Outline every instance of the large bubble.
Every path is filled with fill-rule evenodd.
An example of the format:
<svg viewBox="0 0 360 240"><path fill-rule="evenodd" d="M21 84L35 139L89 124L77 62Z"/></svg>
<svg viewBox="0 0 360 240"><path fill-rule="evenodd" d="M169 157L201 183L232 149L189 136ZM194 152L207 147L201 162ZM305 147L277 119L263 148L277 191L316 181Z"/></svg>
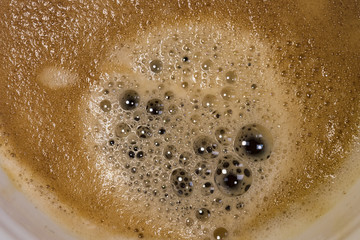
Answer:
<svg viewBox="0 0 360 240"><path fill-rule="evenodd" d="M232 155L227 155L220 158L216 169L214 178L215 182L219 189L222 193L228 196L238 196L243 194L248 191L252 183L252 175L251 170L242 163L241 163L239 159Z"/></svg>
<svg viewBox="0 0 360 240"><path fill-rule="evenodd" d="M273 145L273 140L269 130L262 126L257 124L251 124L243 127L241 129L236 136L234 144L234 148L238 155L246 158L253 161L261 161L266 159L270 157L272 151Z"/></svg>

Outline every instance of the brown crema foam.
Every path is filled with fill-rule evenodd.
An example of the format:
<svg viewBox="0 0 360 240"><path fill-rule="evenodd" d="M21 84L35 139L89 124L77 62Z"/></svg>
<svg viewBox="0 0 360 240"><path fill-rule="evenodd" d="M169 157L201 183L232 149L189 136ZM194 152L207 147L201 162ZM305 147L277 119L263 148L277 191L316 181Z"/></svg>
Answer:
<svg viewBox="0 0 360 240"><path fill-rule="evenodd" d="M239 2L225 1L143 1L131 3L116 1L83 2L57 1L3 1L0 13L0 109L1 145L8 158L21 166L21 174L13 169L6 169L15 181L22 185L33 184L22 175L39 179L37 188L47 188L59 201L56 205L71 206L73 213L67 212L68 216L80 216L109 234L130 237L188 239L212 238L216 228L227 227L229 239L262 239L256 231L279 215L294 222L291 206L298 203L300 215L320 215L324 212L312 213L306 212L314 203L313 193L324 194L331 189L331 176L336 176L349 155L359 123L360 38L359 4L354 1L335 3L324 1L280 1L276 3L264 1ZM252 170L253 183L248 193L235 197L225 197L221 210L212 211L208 221L197 220L193 210L185 209L190 206L199 207L192 201L176 197L169 184L165 193L171 197L164 206L156 197L152 205L144 204L150 196L133 192L128 184L131 174L121 162L128 154L123 145L131 140L117 140L121 146L117 156L120 166L116 171L116 164L107 166L104 159L108 157L109 141L116 137L107 134L107 125L98 117L104 114L99 106L101 100L111 98L111 111L118 109L116 124L127 116L115 102L125 89L136 89L143 100L139 107L146 110L146 103L162 84L177 95L188 113L193 93L203 100L205 93L216 95L218 90L226 87L225 78L212 82L218 76L224 76L227 71L241 71L238 78L235 97L241 99L245 95L252 106L242 112L234 109L227 126L234 126L233 139L243 125L255 123L265 125L274 136L274 151L271 157L259 163L247 163ZM204 42L202 50L189 53L190 64L196 63L195 57L198 52L202 53L198 66L192 69L191 77L198 71L204 79L211 79L204 85L180 76L171 80L171 72L178 73L180 68L168 70L165 65L169 53L158 46L171 46L175 49L179 42L186 41L195 49L202 49L188 40L198 42L206 36L211 41L219 41L218 50L210 49L211 44ZM126 77L120 90L112 93L108 83L115 84L118 77ZM161 59L163 64L161 74L151 70L150 61ZM182 75L186 60L186 48L173 53L178 54ZM242 201L246 202L244 209L235 214L224 209L228 203L232 210ZM218 67L207 74L207 59ZM213 58L216 53L224 61L223 73L219 70L223 65ZM233 60L243 59L245 65L232 65ZM212 121L216 127L217 120L198 120L205 124ZM236 156L232 143L226 149ZM154 162L145 155L145 162L148 166ZM189 113L183 118L192 126ZM234 54L233 48L239 48L244 52ZM103 95L103 90L110 90L109 97ZM193 175L195 184L203 183ZM241 103L229 103L231 109ZM248 117L243 121L238 118L241 114ZM182 152L184 142L176 151ZM169 180L171 172L175 167L164 177ZM195 129L195 133L201 136L201 130ZM192 194L201 197L198 190ZM208 199L203 202L209 208ZM237 41L225 42L232 38ZM211 167L216 168L217 160ZM270 188L265 181L271 182Z"/></svg>

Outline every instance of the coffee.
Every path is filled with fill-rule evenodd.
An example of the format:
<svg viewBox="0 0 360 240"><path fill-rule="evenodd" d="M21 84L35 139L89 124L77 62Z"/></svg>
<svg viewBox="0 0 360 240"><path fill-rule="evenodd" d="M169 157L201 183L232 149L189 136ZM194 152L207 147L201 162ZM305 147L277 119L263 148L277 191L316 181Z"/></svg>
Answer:
<svg viewBox="0 0 360 240"><path fill-rule="evenodd" d="M32 189L27 191L35 198L50 199L47 204L61 210L64 223L80 219L73 229L77 232L87 231L87 225L96 226L92 238L117 237L192 239L262 239L281 229L283 238L288 236L282 226L289 226L294 222L311 221L328 210L331 204L320 203L332 191L338 197L356 173L357 166L347 159L352 150L352 144L357 134L360 67L353 63L358 61L360 52L356 3L339 4L302 2L270 3L266 1L235 3L224 1L194 1L170 3L138 2L131 3L102 1L95 3L45 2L10 2L1 12L1 50L6 57L1 61L1 120L3 149L9 153L10 161L3 164L18 182ZM349 171L345 177L339 173ZM314 211L320 204L324 207Z"/></svg>

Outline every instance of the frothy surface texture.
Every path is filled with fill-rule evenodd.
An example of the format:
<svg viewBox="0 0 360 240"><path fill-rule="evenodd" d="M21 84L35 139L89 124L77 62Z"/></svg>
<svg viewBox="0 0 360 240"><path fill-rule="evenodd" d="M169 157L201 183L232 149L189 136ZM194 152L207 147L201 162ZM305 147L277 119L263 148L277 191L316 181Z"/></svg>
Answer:
<svg viewBox="0 0 360 240"><path fill-rule="evenodd" d="M333 190L332 183L344 166L359 124L359 66L353 63L358 61L360 52L356 30L360 25L355 19L356 4L337 5L328 3L307 4L287 3L239 3L202 1L170 4L140 2L129 4L119 2L79 3L66 2L54 3L39 1L24 3L14 1L1 11L2 53L0 97L2 144L10 158L21 166L21 174L9 169L16 181L35 185L27 177L36 178L41 194L57 197L53 204L63 206L68 217L79 216L97 227L108 236L124 236L151 239L263 239L273 231L274 226L302 219L314 219L325 210L309 211L329 190L342 192L340 188Z"/></svg>

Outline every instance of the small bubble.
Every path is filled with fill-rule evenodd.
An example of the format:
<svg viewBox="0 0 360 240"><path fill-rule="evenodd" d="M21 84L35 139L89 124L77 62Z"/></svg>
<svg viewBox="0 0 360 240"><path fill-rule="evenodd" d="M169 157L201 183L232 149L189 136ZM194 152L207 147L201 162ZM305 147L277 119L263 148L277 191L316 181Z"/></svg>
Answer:
<svg viewBox="0 0 360 240"><path fill-rule="evenodd" d="M162 135L166 133L166 130L164 128L160 128L158 131L158 134Z"/></svg>
<svg viewBox="0 0 360 240"><path fill-rule="evenodd" d="M131 131L131 130L128 124L124 123L121 123L117 125L115 130L115 134L117 137L122 138L128 136L128 135Z"/></svg>
<svg viewBox="0 0 360 240"><path fill-rule="evenodd" d="M187 173L184 169L178 168L180 169L173 170L173 173L172 171L170 179L171 181L172 187L175 193L180 197L185 197L190 196L193 190L193 184L191 175Z"/></svg>
<svg viewBox="0 0 360 240"><path fill-rule="evenodd" d="M197 210L196 209L195 215L198 220L202 221L206 221L210 218L211 214L209 210L205 208L201 208Z"/></svg>
<svg viewBox="0 0 360 240"><path fill-rule="evenodd" d="M137 158L140 159L144 157L144 152L143 151L139 151L136 155Z"/></svg>
<svg viewBox="0 0 360 240"><path fill-rule="evenodd" d="M183 62L189 62L190 61L188 57L186 56L185 55L182 59Z"/></svg>
<svg viewBox="0 0 360 240"><path fill-rule="evenodd" d="M150 70L155 73L158 73L162 71L163 65L162 61L158 60L154 60L150 62Z"/></svg>
<svg viewBox="0 0 360 240"><path fill-rule="evenodd" d="M202 102L202 106L205 108L211 108L215 106L216 106L217 102L217 100L216 96L215 96L211 94L206 94L208 95L205 95Z"/></svg>
<svg viewBox="0 0 360 240"><path fill-rule="evenodd" d="M219 147L215 140L212 139L212 138L205 136L198 136L200 137L196 138L193 144L193 147L195 154L200 156L206 159L212 158L216 158L219 154Z"/></svg>
<svg viewBox="0 0 360 240"><path fill-rule="evenodd" d="M236 82L237 78L237 76L235 72L234 71L230 71L226 73L226 82L230 84L232 84Z"/></svg>
<svg viewBox="0 0 360 240"><path fill-rule="evenodd" d="M130 158L135 158L135 153L133 151L129 151L128 154Z"/></svg>
<svg viewBox="0 0 360 240"><path fill-rule="evenodd" d="M225 146L230 145L230 144L232 141L232 137L229 132L229 129L225 127L220 127L215 130L215 136L218 142L223 145Z"/></svg>
<svg viewBox="0 0 360 240"><path fill-rule="evenodd" d="M202 178L204 179L208 178L211 174L211 168L209 167L207 162L205 161L204 161L197 163L197 164L195 168L195 171L196 175L197 175Z"/></svg>
<svg viewBox="0 0 360 240"><path fill-rule="evenodd" d="M179 163L184 166L188 165L191 157L192 157L191 153L189 152L184 152L180 154L179 159Z"/></svg>
<svg viewBox="0 0 360 240"><path fill-rule="evenodd" d="M228 232L225 228L221 227L220 227L216 229L215 229L213 233L214 238L217 240L222 240L227 238L228 236Z"/></svg>
<svg viewBox="0 0 360 240"><path fill-rule="evenodd" d="M164 97L165 95L165 99L168 100L172 100L174 97L174 93L171 91L166 91Z"/></svg>
<svg viewBox="0 0 360 240"><path fill-rule="evenodd" d="M214 187L212 183L210 182L205 182L202 186L201 191L202 195L207 196L208 196L214 193L215 188Z"/></svg>
<svg viewBox="0 0 360 240"><path fill-rule="evenodd" d="M161 115L163 113L164 109L164 105L162 101L158 99L152 99L148 101L146 108L147 112L153 115Z"/></svg>
<svg viewBox="0 0 360 240"><path fill-rule="evenodd" d="M256 84L252 84L251 87L254 91L257 87L257 85Z"/></svg>
<svg viewBox="0 0 360 240"><path fill-rule="evenodd" d="M185 220L186 226L188 226L189 227L193 225L194 224L194 220L190 218L188 218Z"/></svg>
<svg viewBox="0 0 360 240"><path fill-rule="evenodd" d="M102 102L101 100L100 107L104 112L109 112L111 109L111 102L108 100L103 100Z"/></svg>
<svg viewBox="0 0 360 240"><path fill-rule="evenodd" d="M202 69L206 71L210 69L212 66L212 61L211 60L207 60L203 62L201 66Z"/></svg>
<svg viewBox="0 0 360 240"><path fill-rule="evenodd" d="M170 159L168 160L172 159L175 154L176 151L175 146L171 145L167 145L164 149L164 154L165 158Z"/></svg>
<svg viewBox="0 0 360 240"><path fill-rule="evenodd" d="M140 100L140 96L139 95L136 91L132 90L127 90L123 92L120 98L120 106L125 110L131 110L135 109L138 105Z"/></svg>
<svg viewBox="0 0 360 240"><path fill-rule="evenodd" d="M221 97L225 100L230 100L235 98L235 90L231 87L226 87L222 89L220 95L221 93Z"/></svg>
<svg viewBox="0 0 360 240"><path fill-rule="evenodd" d="M182 82L181 85L182 88L187 88L188 86L188 82Z"/></svg>
<svg viewBox="0 0 360 240"><path fill-rule="evenodd" d="M138 127L136 132L139 137L142 138L150 138L152 136L152 132L151 132L150 128L149 128L145 126L140 126Z"/></svg>
<svg viewBox="0 0 360 240"><path fill-rule="evenodd" d="M177 106L173 104L171 105L170 105L168 110L171 115L173 115L177 113Z"/></svg>

